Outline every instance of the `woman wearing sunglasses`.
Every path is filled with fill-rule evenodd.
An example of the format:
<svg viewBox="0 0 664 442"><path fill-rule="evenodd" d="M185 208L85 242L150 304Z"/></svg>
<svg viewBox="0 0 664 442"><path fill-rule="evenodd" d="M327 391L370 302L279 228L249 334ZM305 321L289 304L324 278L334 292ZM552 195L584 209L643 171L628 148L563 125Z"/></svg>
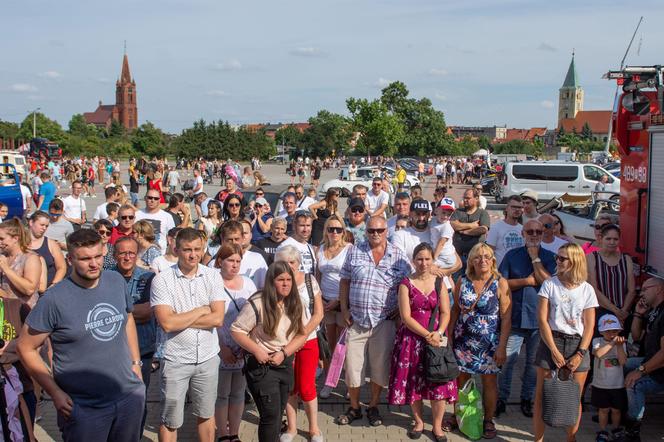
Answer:
<svg viewBox="0 0 664 442"><path fill-rule="evenodd" d="M112 223L106 219L97 220L93 225L93 229L102 237L103 254L104 258L103 265L103 270L109 270L115 268L117 264L114 254L114 247L109 241L111 237L113 229Z"/></svg>
<svg viewBox="0 0 664 442"><path fill-rule="evenodd" d="M223 204L223 217L224 221L232 220L240 222L244 218L242 208L242 201L240 197L234 194L229 194L226 198Z"/></svg>
<svg viewBox="0 0 664 442"><path fill-rule="evenodd" d="M537 369L537 377L533 418L535 441L543 442L545 428L542 413L543 384L545 378L549 378L555 374L563 381L571 376L579 384L582 393L590 365L590 357L588 350L591 343L595 321L595 309L599 305L593 288L587 281L587 266L583 250L579 245L569 243L560 247L556 256L557 268L557 275L543 283L539 292L539 301L537 312L541 341L535 359L535 365ZM567 442L575 441L581 417L581 396L575 406L579 409L578 419L575 425L567 428Z"/></svg>
<svg viewBox="0 0 664 442"><path fill-rule="evenodd" d="M581 246L585 254L587 255L595 251L600 251L601 235L601 230L603 226L614 223L614 220L612 216L608 214L601 214L595 221L594 226L593 224L595 240L586 242Z"/></svg>
<svg viewBox="0 0 664 442"><path fill-rule="evenodd" d="M324 316L323 321L331 352L333 352L339 336L345 326L339 302L340 271L351 245L345 241L345 230L343 220L338 215L330 215L324 225L324 235L322 244L318 251L316 276L321 288L324 308ZM324 386L319 393L320 397L324 399L328 398L332 391L332 387ZM324 360L325 370L329 368L329 361Z"/></svg>

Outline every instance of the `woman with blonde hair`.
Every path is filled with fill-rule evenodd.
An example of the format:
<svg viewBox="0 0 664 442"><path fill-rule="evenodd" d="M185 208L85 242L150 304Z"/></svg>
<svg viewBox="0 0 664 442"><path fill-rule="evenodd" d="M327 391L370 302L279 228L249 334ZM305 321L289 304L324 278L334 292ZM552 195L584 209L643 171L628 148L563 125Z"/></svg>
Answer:
<svg viewBox="0 0 664 442"><path fill-rule="evenodd" d="M317 266L316 277L321 287L324 310L324 317L325 331L330 347L332 353L339 336L345 325L343 317L341 313L339 301L340 272L348 252L352 245L347 243L344 237L345 229L343 220L338 215L331 215L325 222L323 231L324 233L322 245L318 250L316 262ZM328 398L332 392L332 387L324 386L319 393L321 398ZM329 360L323 360L326 370L329 366Z"/></svg>
<svg viewBox="0 0 664 442"><path fill-rule="evenodd" d="M535 441L543 442L545 427L542 414L543 383L545 379L551 377L554 373L563 380L573 376L574 381L578 383L582 393L590 365L589 351L595 324L595 308L599 306L594 288L587 282L587 265L583 249L576 244L568 243L560 247L556 256L557 268L557 275L545 281L540 288L537 314L541 339L535 359L537 374L533 419ZM579 412L576 424L567 428L567 441L575 441L581 417L581 395L577 403Z"/></svg>
<svg viewBox="0 0 664 442"><path fill-rule="evenodd" d="M276 442L279 438L282 417L288 398L293 386L293 360L295 352L302 347L306 340L303 315L305 310L300 299L291 266L284 262L275 262L269 267L263 289L251 297L243 307L231 328L231 334L234 340L250 354L245 360L244 370L248 387L256 403L259 415L258 436L260 442Z"/></svg>
<svg viewBox="0 0 664 442"><path fill-rule="evenodd" d="M133 226L134 236L138 243L139 247L139 259L138 266L149 269L156 258L162 254L161 250L156 241L156 236L154 228L150 222L146 220L138 220Z"/></svg>
<svg viewBox="0 0 664 442"><path fill-rule="evenodd" d="M457 384L461 389L473 374L480 374L483 386L484 428L483 438L490 439L495 438L497 434L493 418L495 414L498 393L497 388L497 374L506 360L506 348L511 326L511 293L506 279L502 278L497 270L495 257L493 249L485 243L478 243L471 250L468 256L466 274L456 282L454 290L454 302L450 323L453 328L453 347L460 371ZM448 431L454 428L455 419L445 423L444 430Z"/></svg>

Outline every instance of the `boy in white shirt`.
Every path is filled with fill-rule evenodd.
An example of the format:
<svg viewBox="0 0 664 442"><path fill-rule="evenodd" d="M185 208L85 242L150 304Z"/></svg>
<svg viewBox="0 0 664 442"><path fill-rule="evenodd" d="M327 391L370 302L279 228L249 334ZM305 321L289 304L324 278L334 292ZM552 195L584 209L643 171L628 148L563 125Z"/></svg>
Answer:
<svg viewBox="0 0 664 442"><path fill-rule="evenodd" d="M438 206L435 210L435 214L437 218L438 224L431 227L431 238L432 242L435 246L434 254L435 264L442 268L450 268L454 266L456 262L456 252L452 240L454 231L450 223L450 217L455 210L455 202L450 198L443 198Z"/></svg>
<svg viewBox="0 0 664 442"><path fill-rule="evenodd" d="M627 409L627 396L624 381L623 367L627 360L625 344L625 338L619 335L622 327L617 317L611 314L605 314L598 320L598 328L602 336L592 340L592 352L594 356L594 371L592 385L592 405L598 409L600 430L597 434L597 441L621 440L623 429L620 425L621 417L621 409ZM609 415L613 426L612 434L610 436L607 430Z"/></svg>

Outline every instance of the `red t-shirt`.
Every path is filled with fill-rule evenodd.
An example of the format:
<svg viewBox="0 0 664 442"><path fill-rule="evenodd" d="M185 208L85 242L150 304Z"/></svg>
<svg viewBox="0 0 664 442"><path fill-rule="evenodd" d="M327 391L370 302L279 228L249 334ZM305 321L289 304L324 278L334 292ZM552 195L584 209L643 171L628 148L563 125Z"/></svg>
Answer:
<svg viewBox="0 0 664 442"><path fill-rule="evenodd" d="M114 245L117 240L122 237L133 237L134 235L133 229L131 232L124 233L118 230L117 226L114 227L113 227L111 236L109 240L110 244Z"/></svg>

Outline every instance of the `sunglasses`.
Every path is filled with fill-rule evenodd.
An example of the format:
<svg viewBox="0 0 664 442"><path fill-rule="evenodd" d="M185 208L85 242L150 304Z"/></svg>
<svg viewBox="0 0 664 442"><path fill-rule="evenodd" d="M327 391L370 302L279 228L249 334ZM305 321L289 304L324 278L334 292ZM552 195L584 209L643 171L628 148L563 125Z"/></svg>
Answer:
<svg viewBox="0 0 664 442"><path fill-rule="evenodd" d="M543 225L546 229L550 229L552 228L554 224L550 223L544 223Z"/></svg>
<svg viewBox="0 0 664 442"><path fill-rule="evenodd" d="M97 230L97 233L101 235L107 236L111 236L112 234L112 232L104 229L105 230Z"/></svg>
<svg viewBox="0 0 664 442"><path fill-rule="evenodd" d="M368 234L380 234L384 233L386 229L384 228L371 228L367 229L367 231Z"/></svg>
<svg viewBox="0 0 664 442"><path fill-rule="evenodd" d="M227 204L228 207L239 207L242 205L238 203L233 203L231 204Z"/></svg>
<svg viewBox="0 0 664 442"><path fill-rule="evenodd" d="M543 234L543 231L538 229L530 229L525 231L526 233L527 234L533 236L538 236Z"/></svg>
<svg viewBox="0 0 664 442"><path fill-rule="evenodd" d="M364 213L365 209L360 207L355 207L350 209L351 213Z"/></svg>
<svg viewBox="0 0 664 442"><path fill-rule="evenodd" d="M556 255L555 258L555 260L560 262L564 262L570 259L568 257L564 257L559 255Z"/></svg>
<svg viewBox="0 0 664 442"><path fill-rule="evenodd" d="M264 196L264 193L262 192L256 192L255 195L258 196Z"/></svg>
<svg viewBox="0 0 664 442"><path fill-rule="evenodd" d="M343 233L344 229L343 227L328 227L327 230L328 233L334 233L339 234Z"/></svg>
<svg viewBox="0 0 664 442"><path fill-rule="evenodd" d="M160 200L160 197L156 196L146 196L145 199L148 200Z"/></svg>
<svg viewBox="0 0 664 442"><path fill-rule="evenodd" d="M135 217L135 215L124 215L119 217L121 218L119 219L124 220L133 220Z"/></svg>
<svg viewBox="0 0 664 442"><path fill-rule="evenodd" d="M57 213L49 212L49 216L53 217L57 217L62 216L62 213Z"/></svg>
<svg viewBox="0 0 664 442"><path fill-rule="evenodd" d="M604 226L610 224L608 223L604 224L594 224L594 226L593 226L595 230L601 230Z"/></svg>

